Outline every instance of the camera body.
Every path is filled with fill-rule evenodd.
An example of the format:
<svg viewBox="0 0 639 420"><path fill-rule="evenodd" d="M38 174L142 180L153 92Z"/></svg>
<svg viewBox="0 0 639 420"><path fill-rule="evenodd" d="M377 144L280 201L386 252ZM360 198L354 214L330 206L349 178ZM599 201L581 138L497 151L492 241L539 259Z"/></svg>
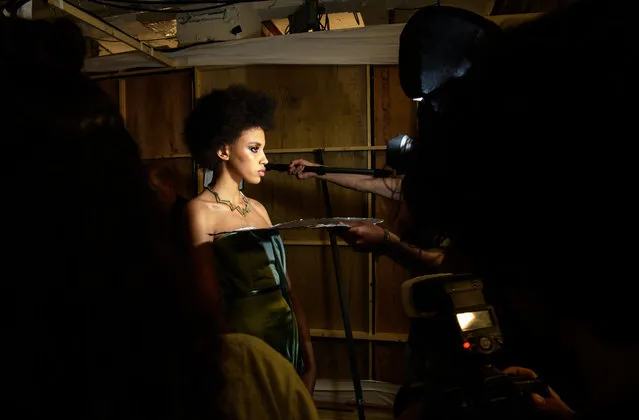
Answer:
<svg viewBox="0 0 639 420"><path fill-rule="evenodd" d="M411 351L428 353L422 360L428 360L431 368L423 370L416 366L418 372L416 381L403 386L395 400L395 414L399 415L405 408L417 402L422 403L424 419L472 419L476 418L509 419L522 419L535 418L531 397L533 392L548 396L547 386L539 379L513 377L502 373L496 366L504 343L496 312L485 300L482 280L471 274L451 274L447 273L422 276L406 281L402 286L402 299L405 312L413 321L424 321L432 324L424 331L412 331Z"/></svg>

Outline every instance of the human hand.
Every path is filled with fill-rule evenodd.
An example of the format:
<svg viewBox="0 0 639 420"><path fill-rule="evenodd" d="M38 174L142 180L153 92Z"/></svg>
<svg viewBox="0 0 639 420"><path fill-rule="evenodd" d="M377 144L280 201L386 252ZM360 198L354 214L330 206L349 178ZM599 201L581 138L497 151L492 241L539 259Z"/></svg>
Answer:
<svg viewBox="0 0 639 420"><path fill-rule="evenodd" d="M334 232L352 247L355 251L362 252L371 252L376 250L386 242L384 229L377 225L367 222L357 222L350 225L350 228L345 228L335 229Z"/></svg>
<svg viewBox="0 0 639 420"><path fill-rule="evenodd" d="M295 175L299 180L315 177L318 175L313 172L303 172L306 166L322 166L315 163L310 162L303 159L297 159L290 162L289 167L289 175Z"/></svg>
<svg viewBox="0 0 639 420"><path fill-rule="evenodd" d="M533 405L538 412L546 419L561 420L569 419L573 417L574 413L566 403L562 401L558 395L553 389L549 387L549 396L544 397L536 393L532 394ZM533 379L537 378L537 374L530 369L520 367L512 366L503 370L504 374Z"/></svg>

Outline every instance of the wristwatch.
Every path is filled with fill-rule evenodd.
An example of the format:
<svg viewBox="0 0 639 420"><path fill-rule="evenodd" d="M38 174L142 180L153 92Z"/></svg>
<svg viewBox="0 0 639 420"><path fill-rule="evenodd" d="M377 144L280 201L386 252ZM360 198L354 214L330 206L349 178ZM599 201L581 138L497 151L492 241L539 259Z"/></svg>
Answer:
<svg viewBox="0 0 639 420"><path fill-rule="evenodd" d="M384 236L383 241L381 245L381 250L384 251L390 247L391 245L391 234L389 230L388 229L384 229Z"/></svg>

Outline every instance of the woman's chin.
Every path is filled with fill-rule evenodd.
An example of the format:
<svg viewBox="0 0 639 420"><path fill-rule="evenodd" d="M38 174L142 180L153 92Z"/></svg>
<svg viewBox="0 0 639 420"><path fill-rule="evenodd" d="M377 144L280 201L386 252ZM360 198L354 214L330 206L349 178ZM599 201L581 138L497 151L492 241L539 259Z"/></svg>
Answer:
<svg viewBox="0 0 639 420"><path fill-rule="evenodd" d="M262 181L262 177L260 176L254 176L256 177L249 178L245 178L244 180L246 183L255 185L258 184Z"/></svg>

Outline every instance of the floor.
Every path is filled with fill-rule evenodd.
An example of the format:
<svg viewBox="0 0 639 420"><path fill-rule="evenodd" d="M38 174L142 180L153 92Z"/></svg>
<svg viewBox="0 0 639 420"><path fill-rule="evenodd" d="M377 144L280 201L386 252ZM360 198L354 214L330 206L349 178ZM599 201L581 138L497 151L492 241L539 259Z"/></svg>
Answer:
<svg viewBox="0 0 639 420"><path fill-rule="evenodd" d="M318 408L320 419L325 420L358 420L358 414L356 406L333 406L319 405ZM364 415L366 420L393 420L394 418L391 410L386 408L365 407Z"/></svg>

